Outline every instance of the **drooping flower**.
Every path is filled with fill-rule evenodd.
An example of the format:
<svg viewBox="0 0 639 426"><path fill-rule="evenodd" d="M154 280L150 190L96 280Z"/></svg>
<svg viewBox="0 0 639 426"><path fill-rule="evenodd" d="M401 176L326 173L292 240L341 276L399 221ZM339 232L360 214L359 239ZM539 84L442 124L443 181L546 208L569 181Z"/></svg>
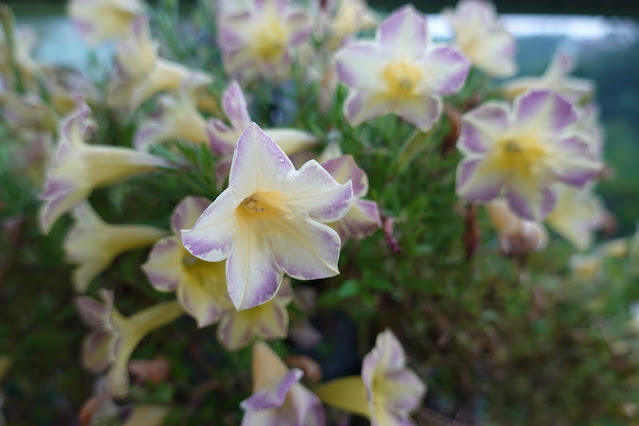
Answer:
<svg viewBox="0 0 639 426"><path fill-rule="evenodd" d="M89 118L90 110L86 104L80 104L77 110L64 119L60 127L60 139L55 157L47 173L43 192L41 196L43 203L39 212L39 225L46 234L57 219L87 197L93 189L127 179L132 176L156 170L161 167L170 167L169 163L162 159L130 149L119 147L91 145L85 143L84 139L93 126L93 121Z"/></svg>
<svg viewBox="0 0 639 426"><path fill-rule="evenodd" d="M252 308L270 300L279 289L284 272L297 279L318 279L338 274L337 264L340 248L340 236L326 224L339 220L347 213L352 203L353 193L351 183L340 185L313 159L297 170L286 155L254 122L244 131L237 144L230 171L229 186L205 211L191 230L182 230L183 244L197 258L208 261L221 261L227 258L226 275L229 293L237 310Z"/></svg>
<svg viewBox="0 0 639 426"><path fill-rule="evenodd" d="M428 41L426 18L418 12L410 4L394 12L379 26L375 41L354 41L338 51L335 58L338 78L351 89L344 105L344 113L350 124L354 126L373 118L391 113L397 114L423 131L428 131L439 118L442 112L442 95L454 94L461 89L466 79L470 64L456 48L443 45L432 45Z"/></svg>
<svg viewBox="0 0 639 426"><path fill-rule="evenodd" d="M261 77L280 79L287 77L291 64L291 54L292 48L307 39L312 30L308 14L302 9L291 4L290 0L256 0L250 9L242 13L227 14L220 24L218 41L223 54L224 64L227 72L236 78L245 81Z"/></svg>
<svg viewBox="0 0 639 426"><path fill-rule="evenodd" d="M538 222L523 219L512 212L508 206L507 202L501 198L488 202L485 207L489 217L498 234L499 245L502 252L506 255L522 256L532 251L538 251L543 249L546 245L548 241L548 235L546 230L543 225Z"/></svg>
<svg viewBox="0 0 639 426"><path fill-rule="evenodd" d="M156 243L150 253L147 262L141 266L149 280L155 289L163 292L176 291L178 300L184 308L197 322L200 328L217 322L226 309L234 309L227 293L225 273L225 262L207 262L193 257L184 247L179 233L181 229L187 229L192 227L211 201L205 198L188 196L174 210L171 220L171 227L174 235L164 238Z"/></svg>
<svg viewBox="0 0 639 426"><path fill-rule="evenodd" d="M590 150L587 143L574 132L571 126L577 118L573 106L558 94L546 91L532 91L519 96L512 107L502 102L488 102L465 114L457 146L466 158L458 165L456 189L459 196L471 202L487 202L497 197L503 192L512 211L521 217L530 220L541 220L553 209L557 197L552 185L558 181L577 187L582 187L597 174L601 166Z"/></svg>
<svg viewBox="0 0 639 426"><path fill-rule="evenodd" d="M350 376L336 379L317 387L313 389L321 401L341 409L370 418L372 426L409 426L414 424L409 416L411 412L417 409L427 388L415 373L406 367L405 353L398 340L390 330L386 330L378 335L375 348L364 357L361 376Z"/></svg>
<svg viewBox="0 0 639 426"><path fill-rule="evenodd" d="M455 43L472 64L486 73L499 77L509 77L517 73L517 66L514 57L516 47L514 37L499 23L493 4L483 0L460 0L455 10L446 9L442 12L454 30L455 36Z"/></svg>
<svg viewBox="0 0 639 426"><path fill-rule="evenodd" d="M129 359L137 345L148 333L177 319L184 312L178 302L164 302L141 311L129 317L124 317L113 305L113 292L101 289L100 294L103 304L88 296L80 296L75 299L76 306L82 318L94 331L84 340L82 355L83 365L93 373L98 373L109 368L107 378L110 394L116 397L124 397L128 391L129 381L127 368Z"/></svg>
<svg viewBox="0 0 639 426"><path fill-rule="evenodd" d="M315 395L298 382L304 374L299 368L289 370L279 357L264 343L258 340L253 347L252 371L253 377L253 396L241 402L241 406L245 413L242 422L242 426L260 426L267 425L290 426L322 426L326 423L324 413L321 403Z"/></svg>
<svg viewBox="0 0 639 426"><path fill-rule="evenodd" d="M355 162L352 156L348 155L342 155L327 160L321 164L331 175L337 182L341 183L352 182L354 200L352 206L347 215L338 221L330 224L338 233L343 243L349 238L360 239L372 233L381 227L381 219L377 202L362 199L368 194L368 179L366 174Z"/></svg>
<svg viewBox="0 0 639 426"><path fill-rule="evenodd" d="M143 3L139 0L71 0L68 5L68 13L71 18L74 25L81 33L87 42L92 45L96 45L108 40L120 38L127 35L132 22L138 17L144 14L145 8Z"/></svg>
<svg viewBox="0 0 639 426"><path fill-rule="evenodd" d="M287 310L287 306L293 298L293 293L289 279L285 277L280 288L274 297L266 303L249 309L238 311L233 308L226 310L222 316L217 331L218 340L230 351L235 351L247 345L256 338L273 339L283 339L287 336L289 319Z"/></svg>
<svg viewBox="0 0 639 426"><path fill-rule="evenodd" d="M190 69L180 64L159 57L158 52L159 45L156 41L152 40L147 17L143 16L134 20L131 26L130 36L122 40L118 43L115 61L117 73L109 85L107 92L107 105L113 108L122 108L133 110L155 94L164 91L176 91L187 82L189 88L196 88L205 86L211 83L212 79L209 75Z"/></svg>
<svg viewBox="0 0 639 426"><path fill-rule="evenodd" d="M605 218L605 209L600 198L594 194L592 185L588 185L582 189L578 189L562 185L558 185L555 189L557 193L557 203L554 208L548 215L545 222L554 230L580 250L585 250L592 244L593 238L593 232L601 227Z"/></svg>
<svg viewBox="0 0 639 426"><path fill-rule="evenodd" d="M117 256L128 250L148 246L167 234L164 230L149 226L137 225L113 225L105 223L86 201L75 207L72 211L75 223L68 232L63 243L67 261L77 265L72 274L72 281L76 291L84 293L92 280L109 266Z"/></svg>
<svg viewBox="0 0 639 426"><path fill-rule="evenodd" d="M577 104L593 97L595 88L592 80L572 77L568 76L575 68L575 61L573 57L561 51L557 51L543 75L539 77L522 77L506 82L502 87L502 91L504 95L512 99L528 91L535 90L548 90L558 93L573 103Z"/></svg>

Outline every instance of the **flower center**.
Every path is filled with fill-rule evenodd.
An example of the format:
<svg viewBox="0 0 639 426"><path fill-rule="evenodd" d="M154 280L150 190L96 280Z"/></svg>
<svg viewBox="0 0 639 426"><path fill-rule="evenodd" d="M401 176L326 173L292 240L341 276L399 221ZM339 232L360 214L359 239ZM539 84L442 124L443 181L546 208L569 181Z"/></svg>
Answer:
<svg viewBox="0 0 639 426"><path fill-rule="evenodd" d="M267 62L277 61L284 53L287 45L287 36L285 28L281 24L278 19L274 17L270 17L265 24L257 33L255 39L255 45L254 49L257 56Z"/></svg>
<svg viewBox="0 0 639 426"><path fill-rule="evenodd" d="M498 143L498 155L497 159L499 167L503 170L513 170L523 175L533 175L539 168L543 159L547 156L548 152L536 138L529 137L518 139L504 139Z"/></svg>
<svg viewBox="0 0 639 426"><path fill-rule="evenodd" d="M384 69L382 75L387 84L388 91L388 95L392 97L406 97L412 95L421 78L422 74L421 70L416 65L403 61L399 61L388 64Z"/></svg>
<svg viewBox="0 0 639 426"><path fill-rule="evenodd" d="M278 192L268 191L270 192L257 192L250 196L244 199L236 211L236 212L241 221L249 221L279 218L287 213L288 210L285 203L285 198Z"/></svg>

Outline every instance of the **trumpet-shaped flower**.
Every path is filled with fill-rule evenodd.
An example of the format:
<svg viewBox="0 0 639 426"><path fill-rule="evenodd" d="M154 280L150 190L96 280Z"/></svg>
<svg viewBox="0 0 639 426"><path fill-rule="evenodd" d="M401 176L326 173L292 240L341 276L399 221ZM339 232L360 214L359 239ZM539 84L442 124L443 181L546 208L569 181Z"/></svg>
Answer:
<svg viewBox="0 0 639 426"><path fill-rule="evenodd" d="M253 122L244 132L237 143L232 162L228 187L205 211L192 229L182 231L183 244L197 258L208 261L221 261L227 258L226 271L228 291L237 310L251 308L267 302L274 296L280 286L284 272L297 279L317 279L336 275L340 248L340 236L325 223L335 222L345 216L352 203L353 193L351 183L340 185L313 159L297 170L283 151Z"/></svg>
<svg viewBox="0 0 639 426"><path fill-rule="evenodd" d="M198 86L192 87L192 80L184 81L182 89L176 95L168 94L162 95L159 99L160 111L157 115L143 122L135 134L134 142L137 149L144 151L148 150L150 146L172 139L183 139L198 144L204 144L208 143L206 128L206 120L198 110L197 105L196 91Z"/></svg>
<svg viewBox="0 0 639 426"><path fill-rule="evenodd" d="M516 73L517 67L514 57L516 48L514 37L498 22L494 6L489 2L481 0L461 0L455 10L447 9L443 12L455 32L455 43L472 64L486 73L499 77L510 77Z"/></svg>
<svg viewBox="0 0 639 426"><path fill-rule="evenodd" d="M241 88L237 81L232 81L225 90L222 97L222 108L231 123L230 127L222 120L214 118L207 123L207 132L210 145L212 150L221 157L217 171L218 182L223 182L228 174L233 152L240 136L251 123L246 100ZM276 142L283 152L289 155L308 149L317 143L317 137L311 133L289 128L270 128L263 131Z"/></svg>
<svg viewBox="0 0 639 426"><path fill-rule="evenodd" d="M72 274L72 281L77 292L85 292L91 281L109 266L116 257L125 251L150 245L167 234L164 230L149 226L135 225L113 225L105 223L96 213L87 202L83 202L74 208L72 212L75 222L65 237L64 246L67 261L77 265Z"/></svg>
<svg viewBox="0 0 639 426"><path fill-rule="evenodd" d="M315 395L298 382L304 374L300 369L289 370L279 357L264 343L259 341L254 344L252 354L253 396L241 402L241 406L245 413L242 422L242 426L323 426L325 422L324 412L320 401Z"/></svg>
<svg viewBox="0 0 639 426"><path fill-rule="evenodd" d="M339 80L351 89L344 105L344 113L350 124L354 126L370 119L390 113L397 114L423 131L428 131L439 118L442 112L442 95L454 94L462 88L469 70L469 63L456 48L442 45L434 46L428 42L426 18L409 5L397 10L381 23L374 41L358 41L350 43L338 51L335 58Z"/></svg>
<svg viewBox="0 0 639 426"><path fill-rule="evenodd" d="M590 150L587 143L573 131L572 125L577 117L571 104L561 96L547 91L532 91L522 95L515 100L512 110L503 102L488 102L465 114L457 147L466 156L457 169L457 194L468 201L477 202L487 202L504 193L511 210L521 217L530 220L541 220L553 209L557 197L552 185L560 181L576 187L583 187L602 167Z"/></svg>
<svg viewBox="0 0 639 426"><path fill-rule="evenodd" d="M287 310L287 306L293 298L293 292L288 278L284 278L281 286L277 293L269 302L253 308L238 311L233 308L225 311L220 321L217 332L218 339L228 350L235 351L247 345L255 338L261 337L265 339L283 339L287 336L289 319Z"/></svg>
<svg viewBox="0 0 639 426"><path fill-rule="evenodd" d="M77 297L75 301L79 312L84 321L94 330L84 341L82 353L82 359L85 367L94 373L98 373L110 367L107 376L110 394L117 397L124 397L128 391L129 381L127 368L129 359L138 343L150 332L175 320L184 312L177 302L167 302L158 304L137 313L129 317L124 317L113 305L113 292L101 289L101 296L103 304L87 296Z"/></svg>
<svg viewBox="0 0 639 426"><path fill-rule="evenodd" d="M507 255L521 256L533 251L537 251L541 250L546 246L548 239L548 235L546 229L538 222L523 219L512 212L508 206L507 202L502 199L496 199L486 204L486 210L490 219L498 234L499 245L502 252Z"/></svg>
<svg viewBox="0 0 639 426"><path fill-rule="evenodd" d="M183 245L179 233L181 229L191 228L205 209L210 203L209 199L189 196L185 198L174 210L171 221L171 227L174 235L164 238L156 243L150 253L147 261L142 267L150 282L156 290L165 292L176 291L179 302L184 308L197 322L200 328L217 322L226 309L234 309L227 293L224 262L207 262L193 257Z"/></svg>
<svg viewBox="0 0 639 426"><path fill-rule="evenodd" d="M90 111L86 104L81 104L78 109L63 121L60 128L60 139L55 157L47 173L43 192L41 196L43 202L39 214L40 227L46 234L58 218L87 197L93 189L127 179L132 176L170 166L165 160L130 149L118 147L89 145L84 142L84 137L93 124L89 117Z"/></svg>
<svg viewBox="0 0 639 426"><path fill-rule="evenodd" d="M92 45L96 45L111 39L121 38L127 34L130 28L131 23L139 16L144 15L144 4L139 0L71 0L68 5L68 12L76 28L78 28L88 43Z"/></svg>
<svg viewBox="0 0 639 426"><path fill-rule="evenodd" d="M593 238L593 232L602 226L605 218L605 209L600 198L594 194L592 186L589 185L581 189L576 189L563 185L559 185L555 188L558 195L557 204L549 214L546 219L546 223L554 230L580 250L585 250L592 244Z"/></svg>
<svg viewBox="0 0 639 426"><path fill-rule="evenodd" d="M574 103L579 103L593 97L595 88L594 84L591 80L572 77L568 76L575 69L575 61L573 57L561 51L557 51L543 75L539 77L522 77L509 81L502 86L502 91L504 95L512 99L520 95L525 92L533 90L549 90L558 93L569 100Z"/></svg>
<svg viewBox="0 0 639 426"><path fill-rule="evenodd" d="M256 0L247 12L228 15L220 24L218 40L223 53L224 64L228 73L241 80L251 80L261 76L279 79L286 77L291 66L291 52L292 48L307 39L312 30L308 14L302 9L292 5L289 0Z"/></svg>
<svg viewBox="0 0 639 426"><path fill-rule="evenodd" d="M352 206L347 215L338 221L330 224L338 233L343 243L349 238L360 239L370 234L381 227L381 219L378 206L374 201L361 199L368 193L368 179L366 174L355 162L352 156L349 155L345 156L339 156L325 161L322 165L338 183L352 182L353 192L355 199Z"/></svg>
<svg viewBox="0 0 639 426"><path fill-rule="evenodd" d="M143 16L133 21L131 35L127 38L123 39L118 43L115 61L117 71L114 80L110 82L107 93L107 104L113 108L124 108L132 110L157 93L164 91L176 91L186 83L191 88L201 87L209 84L213 80L206 74L191 70L180 64L166 60L158 56L159 45L156 41L152 40L147 17Z"/></svg>

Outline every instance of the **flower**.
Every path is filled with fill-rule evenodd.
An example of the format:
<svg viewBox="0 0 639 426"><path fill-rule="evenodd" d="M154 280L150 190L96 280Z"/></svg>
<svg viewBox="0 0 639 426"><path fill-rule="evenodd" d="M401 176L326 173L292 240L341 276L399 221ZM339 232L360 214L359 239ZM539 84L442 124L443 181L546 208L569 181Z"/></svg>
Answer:
<svg viewBox="0 0 639 426"><path fill-rule="evenodd" d="M110 367L107 376L110 394L117 397L124 397L128 391L129 381L127 369L129 359L137 344L150 332L173 321L183 313L182 309L177 302L168 302L160 303L137 313L129 317L124 317L113 305L113 292L102 289L100 293L103 304L88 296L80 296L75 299L76 306L82 318L94 331L85 339L82 350L82 359L85 367L94 373L98 373Z"/></svg>
<svg viewBox="0 0 639 426"><path fill-rule="evenodd" d="M256 0L250 9L242 13L227 14L220 24L218 41L223 54L224 65L228 73L241 80L251 80L260 76L281 79L287 76L291 63L291 49L305 40L310 35L312 28L308 14L300 8L291 5L288 0Z"/></svg>
<svg viewBox="0 0 639 426"><path fill-rule="evenodd" d="M577 187L582 187L597 174L601 167L588 145L570 126L577 119L573 106L563 97L548 91L532 91L521 95L514 102L512 109L506 103L490 101L463 115L461 132L457 145L465 157L457 168L456 190L459 196L471 202L488 202L504 192L510 208L516 214L525 219L538 221L544 218L554 207L557 196L552 184L562 182Z"/></svg>
<svg viewBox="0 0 639 426"><path fill-rule="evenodd" d="M502 253L509 255L521 256L533 251L538 251L543 249L546 245L548 241L548 235L545 228L538 222L523 219L515 214L510 210L506 201L502 199L497 199L487 203L485 207L489 217L498 234L499 244Z"/></svg>
<svg viewBox="0 0 639 426"><path fill-rule="evenodd" d="M221 318L217 333L218 339L229 351L235 351L249 344L254 338L259 337L266 339L283 339L287 336L289 319L286 307L294 297L289 278L284 278L281 286L274 297L266 303L249 309L238 311L233 308L225 311Z"/></svg>
<svg viewBox="0 0 639 426"><path fill-rule="evenodd" d="M366 29L375 28L378 22L378 18L372 10L367 7L366 1L362 0L339 0L328 2L331 4L327 8L332 16L325 13L321 16L327 21L324 26L324 30L328 36L325 45L330 50L338 48L357 34L361 30Z"/></svg>
<svg viewBox="0 0 639 426"><path fill-rule="evenodd" d="M455 10L445 9L443 13L455 32L455 43L472 64L486 73L499 77L508 77L514 75L517 71L517 66L514 57L516 47L514 37L498 22L494 6L490 3L482 0L461 0Z"/></svg>
<svg viewBox="0 0 639 426"><path fill-rule="evenodd" d="M138 17L144 14L144 3L138 0L71 0L68 5L68 13L72 20L74 25L81 33L89 44L96 45L111 39L121 38L128 33L131 23Z"/></svg>
<svg viewBox="0 0 639 426"><path fill-rule="evenodd" d="M150 245L166 234L164 230L149 226L135 225L111 225L104 222L86 201L73 208L72 214L76 222L69 230L63 243L67 261L77 265L72 274L72 281L77 292L85 292L88 286L93 279L108 267L117 256L125 251Z"/></svg>
<svg viewBox="0 0 639 426"><path fill-rule="evenodd" d="M506 82L502 87L502 93L506 96L512 99L520 95L525 92L533 90L549 90L558 93L573 103L580 103L593 97L594 91L594 85L591 80L571 77L568 76L575 69L575 62L574 58L560 51L557 51L543 75L539 77L522 77Z"/></svg>
<svg viewBox="0 0 639 426"><path fill-rule="evenodd" d="M156 170L160 167L169 167L171 164L162 159L130 149L118 147L89 145L84 142L84 138L93 125L89 117L90 108L82 102L74 112L64 119L60 127L60 139L55 156L47 173L43 192L41 196L43 203L39 212L39 224L43 232L47 233L58 218L88 196L94 188L112 184L138 174Z"/></svg>
<svg viewBox="0 0 639 426"><path fill-rule="evenodd" d="M151 283L156 290L164 292L177 291L178 300L188 314L192 316L197 322L199 327L204 327L218 321L224 311L232 307L226 288L225 267L225 262L207 262L193 257L184 247L179 233L181 229L192 227L198 218L210 203L209 199L198 197L188 196L174 210L171 220L172 236L166 237L157 242L150 253L148 259L142 268Z"/></svg>
<svg viewBox="0 0 639 426"><path fill-rule="evenodd" d="M241 406L245 413L242 422L242 426L260 426L267 425L290 426L320 426L325 424L325 418L322 406L317 397L298 382L303 375L302 371L298 369L288 370L286 366L282 361L265 343L258 341L253 346L252 370L254 394L249 398L241 402Z"/></svg>
<svg viewBox="0 0 639 426"><path fill-rule="evenodd" d="M397 114L423 131L428 131L439 118L442 112L442 103L441 96L455 93L460 90L466 79L470 65L460 52L453 47L441 45L433 46L428 43L426 19L409 4L394 12L382 23L378 29L375 41L358 41L350 43L337 52L335 58L339 80L351 89L344 105L344 113L350 124L354 126L370 119L390 113Z"/></svg>
<svg viewBox="0 0 639 426"><path fill-rule="evenodd" d="M337 182L341 183L352 182L354 199L352 206L347 215L338 221L330 224L338 233L343 243L349 238L360 239L370 234L381 227L381 220L378 205L373 201L361 199L368 193L368 179L366 174L355 162L352 156L348 155L343 155L329 159L321 164L326 169Z"/></svg>
<svg viewBox="0 0 639 426"><path fill-rule="evenodd" d="M324 223L334 222L346 215L352 203L353 193L351 183L340 185L313 159L297 170L281 149L254 122L244 132L238 141L232 161L228 187L202 214L192 229L182 231L183 244L191 254L200 259L208 261L221 261L227 258L226 275L228 290L235 307L239 310L251 308L267 302L278 291L284 272L296 279L317 279L339 274L337 264L340 248L340 236Z"/></svg>
<svg viewBox="0 0 639 426"><path fill-rule="evenodd" d="M118 44L115 60L117 72L114 79L110 82L107 92L107 105L113 108L122 108L133 110L156 93L164 91L176 91L187 82L189 88L193 89L205 86L211 83L212 79L209 75L189 69L178 63L172 62L159 57L157 52L160 44L152 40L147 17L142 15L132 23L130 37L120 40Z"/></svg>

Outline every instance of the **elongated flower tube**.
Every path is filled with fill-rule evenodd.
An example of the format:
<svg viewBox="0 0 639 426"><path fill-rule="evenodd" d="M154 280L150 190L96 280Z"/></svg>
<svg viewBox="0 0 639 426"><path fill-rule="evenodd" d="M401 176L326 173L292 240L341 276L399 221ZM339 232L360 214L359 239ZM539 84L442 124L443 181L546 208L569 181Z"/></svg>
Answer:
<svg viewBox="0 0 639 426"><path fill-rule="evenodd" d="M68 13L71 18L74 25L81 33L87 42L94 46L110 39L115 39L120 38L126 35L130 29L131 23L138 17L144 14L145 9L143 3L138 0L71 0L68 5Z"/></svg>
<svg viewBox="0 0 639 426"><path fill-rule="evenodd" d="M352 156L348 155L333 158L325 161L322 165L338 183L352 182L353 192L355 199L352 206L347 215L338 221L330 224L338 233L343 243L349 238L360 239L372 233L381 227L381 219L378 206L374 201L361 199L368 194L368 179L366 174L355 162Z"/></svg>
<svg viewBox="0 0 639 426"><path fill-rule="evenodd" d="M94 278L108 267L117 256L128 250L148 246L167 234L164 230L149 226L135 225L113 225L105 223L86 201L74 207L72 214L76 222L68 232L63 243L67 261L77 265L72 274L72 281L76 291L83 293Z"/></svg>
<svg viewBox="0 0 639 426"><path fill-rule="evenodd" d="M199 327L204 327L217 322L223 313L229 309L235 310L228 295L225 274L225 262L207 262L193 257L184 247L179 233L181 229L190 228L195 224L198 218L210 203L210 199L188 196L175 209L172 215L171 224L173 235L162 239L156 243L150 253L147 262L141 266L149 280L155 289L162 292L176 291L178 300L188 314L196 320Z"/></svg>
<svg viewBox="0 0 639 426"><path fill-rule="evenodd" d="M541 223L524 219L518 216L511 211L506 201L502 199L496 199L486 204L485 207L489 217L498 234L499 245L503 254L507 255L522 256L530 252L542 250L546 245L548 241L548 235L546 230Z"/></svg>
<svg viewBox="0 0 639 426"><path fill-rule="evenodd" d="M558 93L574 103L579 103L591 99L594 95L595 88L592 80L573 77L568 76L575 68L575 58L561 51L557 51L553 57L548 67L542 76L538 77L523 77L511 80L507 82L502 86L501 90L504 95L512 99L520 95L525 92L533 90L550 90Z"/></svg>
<svg viewBox="0 0 639 426"><path fill-rule="evenodd" d="M592 185L588 185L581 189L577 189L563 185L558 185L555 189L558 195L557 204L547 217L546 222L550 228L562 236L580 250L584 250L590 247L594 238L593 233L602 226L605 218L605 208L600 198L594 194Z"/></svg>
<svg viewBox="0 0 639 426"><path fill-rule="evenodd" d="M242 422L242 426L325 426L325 416L321 403L315 395L298 382L304 374L299 368L289 370L279 357L263 342L258 341L254 344L252 354L253 395L240 404L245 413Z"/></svg>
<svg viewBox="0 0 639 426"><path fill-rule="evenodd" d="M86 104L82 104L62 122L60 129L60 138L56 154L47 173L42 196L43 203L39 212L39 224L42 231L46 234L57 219L87 197L94 188L104 186L124 180L132 176L156 170L161 167L171 167L170 163L160 158L130 149L118 147L91 145L85 143L84 138L93 123L89 117L90 109Z"/></svg>
<svg viewBox="0 0 639 426"><path fill-rule="evenodd" d="M138 344L148 333L177 319L184 312L178 302L169 302L161 303L141 311L129 317L124 317L113 305L113 292L106 290L101 290L100 294L103 304L88 296L80 296L75 299L76 306L82 318L94 330L84 341L82 353L82 359L85 367L94 373L98 373L108 368L107 380L110 394L116 397L123 397L128 393L129 379L127 370L129 358Z"/></svg>
<svg viewBox="0 0 639 426"><path fill-rule="evenodd" d="M287 306L293 300L293 292L289 279L285 277L280 288L275 296L267 303L248 309L238 311L233 308L226 310L221 319L217 331L218 340L230 351L235 351L247 345L256 338L273 339L283 339L287 337L289 320Z"/></svg>
<svg viewBox="0 0 639 426"><path fill-rule="evenodd" d="M112 108L122 108L133 110L155 94L164 91L176 91L188 81L188 86L192 88L202 87L211 83L212 79L209 75L189 69L178 63L172 62L159 57L158 52L159 45L156 41L152 40L147 17L143 16L132 22L130 36L118 43L115 61L117 72L110 84L107 93L107 104Z"/></svg>
<svg viewBox="0 0 639 426"><path fill-rule="evenodd" d="M511 77L518 71L514 56L516 49L514 37L498 22L494 6L489 2L481 0L462 0L457 5L456 10L446 9L442 12L453 28L455 35L455 43L472 64L481 70L491 75L499 77Z"/></svg>
<svg viewBox="0 0 639 426"><path fill-rule="evenodd" d="M234 305L239 310L251 308L267 302L274 296L280 286L284 273L301 280L318 279L339 274L337 265L340 248L340 236L325 223L335 222L345 216L352 204L353 192L351 183L339 184L313 159L297 170L283 151L254 122L244 131L237 144L232 162L228 187L205 211L191 230L182 230L183 244L191 254L200 259L215 262L227 259L226 272L228 290Z"/></svg>
<svg viewBox="0 0 639 426"><path fill-rule="evenodd" d="M372 426L409 426L414 424L409 416L411 412L418 408L421 400L426 390L425 386L416 374L406 367L405 353L398 340L390 330L386 330L378 335L375 348L364 357L361 376L351 376L340 378L318 386L313 389L316 394L323 402L344 410L370 418Z"/></svg>
<svg viewBox="0 0 639 426"><path fill-rule="evenodd" d="M490 101L463 115L461 134L456 146L465 155L457 170L456 190L459 196L471 202L487 202L504 193L511 210L522 218L535 221L543 219L554 207L557 197L552 185L560 181L575 187L582 187L597 174L601 166L584 140L571 127L578 117L569 101L558 95L547 91L532 91L519 96L514 102L512 109L506 103Z"/></svg>
<svg viewBox="0 0 639 426"><path fill-rule="evenodd" d="M291 49L306 40L311 33L312 28L308 14L302 9L293 5L289 0L255 0L251 8L247 12L228 15L220 24L218 41L223 54L224 65L228 73L243 81L252 80L258 77L281 79L287 77L291 64Z"/></svg>
<svg viewBox="0 0 639 426"><path fill-rule="evenodd" d="M466 79L470 65L468 61L457 49L450 46L440 45L433 46L428 41L426 18L417 12L412 6L408 5L392 13L379 27L374 41L357 41L349 44L338 51L335 57L336 67L340 81L351 89L344 105L344 114L349 123L354 126L376 117L391 113L398 115L424 131L428 131L442 114L442 103L441 96L453 94L461 89Z"/></svg>

